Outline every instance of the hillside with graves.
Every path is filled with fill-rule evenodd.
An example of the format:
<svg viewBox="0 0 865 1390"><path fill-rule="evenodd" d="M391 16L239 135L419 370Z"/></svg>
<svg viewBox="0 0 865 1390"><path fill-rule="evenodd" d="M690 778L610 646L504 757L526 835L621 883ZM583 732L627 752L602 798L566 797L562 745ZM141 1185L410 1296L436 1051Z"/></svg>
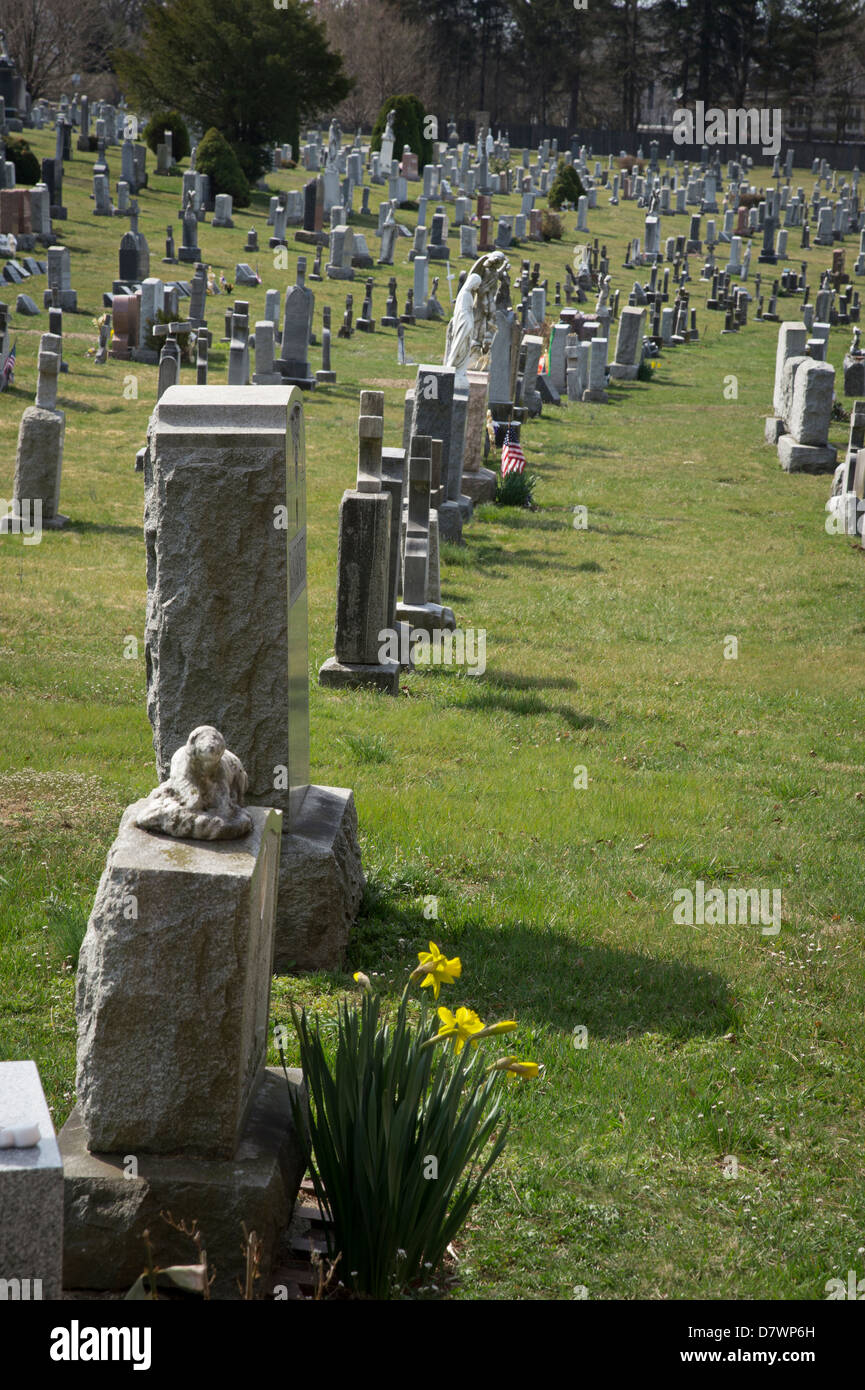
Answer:
<svg viewBox="0 0 865 1390"><path fill-rule="evenodd" d="M483 1142L508 1141L440 1251L389 1230L398 1256L428 1272L371 1271L359 1292L468 1299L817 1299L861 1259L863 733L853 717L861 687L865 488L865 353L859 343L865 228L859 172L760 154L650 140L634 155L596 156L583 140L512 149L504 131L437 129L426 165L386 127L377 142L326 123L273 150L271 167L242 208L166 136L148 150L136 112L84 99L34 105L27 126L0 110L0 498L0 1205L0 1277L42 1279L45 1297L122 1295L143 1275L147 1229L159 1264L196 1264L194 1244L159 1213L197 1222L222 1297L312 1298L345 1216L339 1179L315 1137L313 1182L302 1132L308 1086L320 1118L339 1019L385 1017L430 1043L428 1068L493 1066L465 1073L492 1118ZM40 178L18 182L9 149L26 138ZM365 1266L345 1260L324 1289L344 1294ZM416 1158L451 1155L418 1130ZM243 1225L259 1240L253 1280Z"/></svg>

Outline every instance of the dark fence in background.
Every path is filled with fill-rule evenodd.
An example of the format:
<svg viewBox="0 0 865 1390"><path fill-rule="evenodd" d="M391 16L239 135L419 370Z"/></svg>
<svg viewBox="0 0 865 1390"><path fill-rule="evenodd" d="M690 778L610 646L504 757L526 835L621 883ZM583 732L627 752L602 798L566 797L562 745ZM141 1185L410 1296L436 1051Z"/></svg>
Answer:
<svg viewBox="0 0 865 1390"><path fill-rule="evenodd" d="M592 152L593 157L604 158L611 154L618 156L622 150L634 156L642 146L644 157L648 160L650 139L658 139L659 159L663 167L671 150L677 160L700 161L702 147L697 144L675 144L670 131L655 134L645 131L629 131L605 128L592 130L580 128L576 137L578 145L585 144ZM794 165L799 168L810 168L815 158L825 159L832 168L840 170L865 169L865 142L836 143L827 141L783 140L780 152L782 169L788 146L794 149ZM536 149L544 139L557 139L560 153L570 148L571 136L567 127L526 123L500 124L492 122L494 136L501 129L503 135L507 132L511 147ZM772 169L773 156L763 154L760 146L725 145L710 146L710 157L718 150L723 162L748 154L753 158L755 167ZM459 125L461 139L474 139L473 122L467 121Z"/></svg>

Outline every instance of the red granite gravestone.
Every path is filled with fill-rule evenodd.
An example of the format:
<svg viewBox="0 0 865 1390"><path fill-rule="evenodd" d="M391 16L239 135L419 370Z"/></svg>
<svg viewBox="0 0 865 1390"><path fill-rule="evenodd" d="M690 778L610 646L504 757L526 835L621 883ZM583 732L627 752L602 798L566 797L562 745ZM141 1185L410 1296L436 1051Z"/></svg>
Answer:
<svg viewBox="0 0 865 1390"><path fill-rule="evenodd" d="M32 232L30 198L29 189L6 189L0 192L0 233L18 236L23 234L28 235Z"/></svg>
<svg viewBox="0 0 865 1390"><path fill-rule="evenodd" d="M111 342L110 355L115 359L128 360L131 348L138 346L139 330L140 301L137 295L117 295L113 297L112 310L114 335Z"/></svg>

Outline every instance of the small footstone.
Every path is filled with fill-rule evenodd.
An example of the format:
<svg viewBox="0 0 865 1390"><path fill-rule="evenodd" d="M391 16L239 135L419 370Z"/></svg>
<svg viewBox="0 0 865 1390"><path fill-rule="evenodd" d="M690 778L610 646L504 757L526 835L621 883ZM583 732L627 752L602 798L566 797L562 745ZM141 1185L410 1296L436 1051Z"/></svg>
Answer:
<svg viewBox="0 0 865 1390"><path fill-rule="evenodd" d="M389 694L397 695L399 688L399 676L400 668L398 663L389 661L376 664L356 664L340 662L335 656L324 663L319 672L319 684L332 688L349 688L372 687Z"/></svg>

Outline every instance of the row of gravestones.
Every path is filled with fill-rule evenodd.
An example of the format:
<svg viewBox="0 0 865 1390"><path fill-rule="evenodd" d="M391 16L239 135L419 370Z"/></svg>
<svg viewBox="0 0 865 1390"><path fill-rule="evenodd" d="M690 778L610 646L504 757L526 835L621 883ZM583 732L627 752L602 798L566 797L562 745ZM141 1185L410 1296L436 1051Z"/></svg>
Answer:
<svg viewBox="0 0 865 1390"><path fill-rule="evenodd" d="M772 414L766 418L765 441L776 445L781 466L788 472L833 473L833 483L827 507L831 520L827 520L827 531L854 537L862 536L865 513L865 399L855 399L851 408L848 444L840 464L837 449L827 441L835 399L835 370L826 360L830 323L787 321L780 326L777 345ZM865 358L858 328L843 363L844 395L865 396ZM828 318L828 298L832 290L820 291L825 298L821 307Z"/></svg>
<svg viewBox="0 0 865 1390"><path fill-rule="evenodd" d="M199 1221L218 1276L215 1292L229 1295L240 1267L240 1222L254 1225L263 1243L263 1265L271 1259L303 1170L306 1152L293 1127L285 1080L265 1068L271 968L322 968L339 962L363 887L352 792L309 783L306 576L305 450L300 392L283 386L167 388L154 411L144 460L147 569L147 696L160 778L179 775L174 762L204 718L221 731L246 771L252 828L242 842L178 845L139 826L136 807L128 808L107 862L81 954L77 987L77 1104L55 1147L44 1105L30 1107L43 1136L32 1152L17 1145L0 1169L11 1218L4 1227L0 1264L13 1277L43 1279L47 1292L60 1289L60 1230L66 1287L124 1287L141 1272L143 1230L160 1228L162 1260L183 1260L182 1241L157 1221L162 1209ZM430 504L458 532L469 499L460 490L467 417L478 454L487 384L483 372L469 379L472 402L455 392L453 368L423 368L407 404L408 449L394 450L382 470L382 395L363 393L358 488L344 500L340 539L342 575L352 546L367 556L368 589L384 578L386 619L429 630L454 621L431 592ZM61 339L47 334L41 345L36 413L49 414L62 446L63 415L55 409ZM27 1217L36 1192L30 1173L54 1193L37 1197L50 1219L34 1227ZM343 581L338 590L339 651L351 625ZM2 1077L7 1115L22 1073ZM402 604L394 603L400 550ZM215 543L211 517L224 518Z"/></svg>
<svg viewBox="0 0 865 1390"><path fill-rule="evenodd" d="M141 805L127 808L108 858L81 953L76 995L78 1104L56 1144L32 1063L5 1064L0 1071L3 1117L0 1147L0 1199L8 1218L0 1229L0 1267L9 1279L42 1279L48 1297L60 1292L62 1247L67 1288L125 1287L141 1273L144 1229L158 1230L163 1263L187 1257L180 1239L158 1223L161 1210L198 1221L218 1277L215 1293L230 1294L242 1263L239 1234L243 1221L257 1230L268 1266L306 1161L283 1078L265 1068L272 968L320 968L338 963L364 887L351 791L309 783L305 475L302 397L293 387L242 383L227 386L165 387L152 418L144 458L145 490L147 701L159 777L175 785L191 774L202 720L219 730L246 772L251 828L243 840L183 844L140 826ZM422 365L407 397L402 448L383 447L383 395L361 393L356 486L345 494L340 509L335 658L321 669L322 683L393 687L404 658L400 634L453 628L453 614L440 602L437 539L458 539L472 505L465 481L479 470L487 401L495 419L524 419L539 389L540 336L524 333L502 284L488 372L467 372L468 390L458 389L454 368ZM604 391L610 318L604 286L593 319L563 310L550 350L550 383L568 361L569 337L590 351L588 391ZM36 410L52 416L62 444L62 414L55 407L63 340L52 333L41 344ZM645 304L622 310L612 375L633 376L640 355ZM800 364L805 404L790 411L791 432L809 412L823 363ZM397 635L396 655L382 658L381 633Z"/></svg>

